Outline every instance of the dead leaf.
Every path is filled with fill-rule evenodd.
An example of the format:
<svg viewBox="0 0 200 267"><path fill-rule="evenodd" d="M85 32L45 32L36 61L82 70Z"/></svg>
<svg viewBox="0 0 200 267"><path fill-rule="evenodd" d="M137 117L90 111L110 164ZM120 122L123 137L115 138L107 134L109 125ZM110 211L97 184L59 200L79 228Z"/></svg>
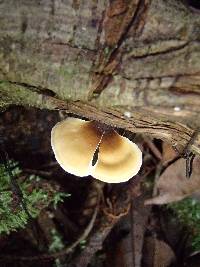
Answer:
<svg viewBox="0 0 200 267"><path fill-rule="evenodd" d="M165 142L163 142L162 145L162 161L163 165L165 165L166 167L166 165L177 157L177 153L170 144L169 144Z"/></svg>
<svg viewBox="0 0 200 267"><path fill-rule="evenodd" d="M196 156L193 162L193 171L191 176L189 180L186 177L186 166L185 159L180 159L178 160L174 163L169 166L162 174L157 181L155 186L159 195L153 198L146 201L145 204L157 204L159 205L181 200L195 193L196 193L200 192L200 158Z"/></svg>
<svg viewBox="0 0 200 267"><path fill-rule="evenodd" d="M113 244L112 248L106 250L107 257L106 262L106 267L110 266L119 267L128 267L130 266L139 267L143 266L141 262L143 253L142 251L144 243L144 238L148 220L151 210L151 206L144 206L144 199L147 197L143 193L140 197L134 198L132 204L131 209L128 215L123 218L118 225L118 229L130 229L130 231L126 234L117 242Z"/></svg>
<svg viewBox="0 0 200 267"><path fill-rule="evenodd" d="M149 267L169 267L175 260L175 255L173 251L169 245L163 241L161 240L159 240L154 237L147 237L145 240L144 252L143 256L143 260L144 266Z"/></svg>

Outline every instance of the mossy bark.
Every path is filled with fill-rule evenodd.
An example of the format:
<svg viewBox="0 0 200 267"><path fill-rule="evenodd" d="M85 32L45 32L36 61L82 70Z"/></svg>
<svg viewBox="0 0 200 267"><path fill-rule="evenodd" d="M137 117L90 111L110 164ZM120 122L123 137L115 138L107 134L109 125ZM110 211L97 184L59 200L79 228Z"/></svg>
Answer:
<svg viewBox="0 0 200 267"><path fill-rule="evenodd" d="M200 17L198 13L186 6L179 0L119 0L111 1L105 0L95 1L55 0L39 1L1 0L0 8L0 107L6 107L13 104L48 109L63 109L71 113L75 113L87 118L93 119L132 131L152 135L167 141L185 146L199 127L200 100ZM200 153L200 135L197 134L191 149L197 153Z"/></svg>

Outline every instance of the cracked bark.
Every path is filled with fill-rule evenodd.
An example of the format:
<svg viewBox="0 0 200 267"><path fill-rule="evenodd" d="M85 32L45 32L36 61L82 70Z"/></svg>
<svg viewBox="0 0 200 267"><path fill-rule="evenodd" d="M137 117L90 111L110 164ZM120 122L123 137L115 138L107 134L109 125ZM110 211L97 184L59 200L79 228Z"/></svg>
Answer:
<svg viewBox="0 0 200 267"><path fill-rule="evenodd" d="M74 113L87 118L93 119L135 132L151 135L166 141L184 146L188 143L195 130L199 127L200 101L200 19L198 12L191 10L180 1L160 0L135 0L93 1L51 0L41 1L1 0L0 6L0 106L3 108L13 104L40 108L55 109L63 109L70 113ZM200 154L200 133L191 148L194 152Z"/></svg>

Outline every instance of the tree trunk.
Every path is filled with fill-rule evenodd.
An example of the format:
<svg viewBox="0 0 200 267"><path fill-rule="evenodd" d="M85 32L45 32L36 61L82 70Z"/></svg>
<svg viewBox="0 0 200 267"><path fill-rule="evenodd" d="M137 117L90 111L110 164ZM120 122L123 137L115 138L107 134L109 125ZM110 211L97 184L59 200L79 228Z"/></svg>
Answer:
<svg viewBox="0 0 200 267"><path fill-rule="evenodd" d="M75 0L0 0L0 106L4 108L12 104L62 110L128 130L151 135L170 142L174 145L187 145L190 141L192 151L200 154L200 134L198 134L200 106L200 19L199 13L178 0L89 0L85 1Z"/></svg>

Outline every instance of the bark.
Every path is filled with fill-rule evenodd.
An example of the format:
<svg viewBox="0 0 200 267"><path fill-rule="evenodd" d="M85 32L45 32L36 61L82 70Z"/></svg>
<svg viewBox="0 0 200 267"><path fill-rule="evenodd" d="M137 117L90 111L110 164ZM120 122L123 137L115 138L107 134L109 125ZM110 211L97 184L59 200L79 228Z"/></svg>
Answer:
<svg viewBox="0 0 200 267"><path fill-rule="evenodd" d="M170 142L174 145L186 146L192 137L191 150L200 154L200 134L195 132L199 128L200 96L200 20L199 13L191 9L179 0L97 0L93 1L67 0L0 0L0 106L4 108L13 104L51 109L63 109L70 113L77 114L86 118L93 119L118 127L124 128L130 131L148 134Z"/></svg>

